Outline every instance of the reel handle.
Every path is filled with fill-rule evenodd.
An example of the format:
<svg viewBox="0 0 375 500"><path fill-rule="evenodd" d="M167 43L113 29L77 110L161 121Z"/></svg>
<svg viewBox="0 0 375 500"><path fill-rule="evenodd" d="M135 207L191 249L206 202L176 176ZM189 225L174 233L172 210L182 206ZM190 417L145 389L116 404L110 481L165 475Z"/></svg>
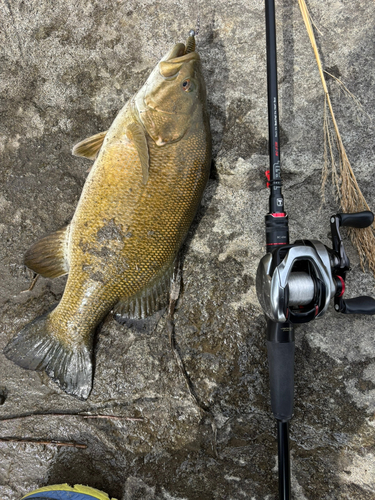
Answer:
<svg viewBox="0 0 375 500"><path fill-rule="evenodd" d="M344 249L343 241L339 229L342 226L358 228L365 228L371 225L374 219L374 214L370 211L364 211L356 213L342 213L331 216L331 230L333 246L333 250L336 255L333 259L332 271L335 276L337 288L334 300L334 307L336 311L345 314L354 314L375 315L375 299L368 296L362 296L344 300L342 296L345 290L345 284L346 272L350 270L350 262Z"/></svg>
<svg viewBox="0 0 375 500"><path fill-rule="evenodd" d="M340 226L344 226L358 228L365 228L371 225L374 219L374 214L370 211L364 211L356 213L345 213L337 214L340 222Z"/></svg>
<svg viewBox="0 0 375 500"><path fill-rule="evenodd" d="M375 299L369 296L361 296L345 300L341 299L335 303L335 310L344 314L354 314L375 315Z"/></svg>

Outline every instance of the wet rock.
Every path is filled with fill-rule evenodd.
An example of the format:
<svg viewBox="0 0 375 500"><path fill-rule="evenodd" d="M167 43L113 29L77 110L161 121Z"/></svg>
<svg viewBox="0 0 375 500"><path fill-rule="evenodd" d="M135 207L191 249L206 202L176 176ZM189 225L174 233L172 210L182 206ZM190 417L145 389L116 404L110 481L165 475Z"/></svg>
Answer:
<svg viewBox="0 0 375 500"><path fill-rule="evenodd" d="M136 477L131 476L126 480L125 487L125 492L123 500L154 500L158 497L155 496L155 488L148 487L146 483L140 479Z"/></svg>

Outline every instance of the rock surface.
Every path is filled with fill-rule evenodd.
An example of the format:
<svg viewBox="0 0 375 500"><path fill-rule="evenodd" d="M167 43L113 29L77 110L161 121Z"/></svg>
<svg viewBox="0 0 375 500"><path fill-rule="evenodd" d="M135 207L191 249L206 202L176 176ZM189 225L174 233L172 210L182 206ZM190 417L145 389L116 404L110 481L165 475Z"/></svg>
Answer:
<svg viewBox="0 0 375 500"><path fill-rule="evenodd" d="M200 211L190 233L184 257L184 287L176 315L176 342L199 399L211 410L207 416L192 401L169 346L164 318L150 331L141 332L118 325L108 316L97 336L94 388L86 403L66 395L44 374L22 370L0 355L0 436L20 439L75 442L87 445L86 449L32 443L0 442L0 497L4 500L16 500L36 487L63 482L89 484L119 499L189 499L276 499L277 485L275 426L270 410L265 340L265 321L255 294L255 271L264 250L264 216L269 206L263 171L268 168L264 10L261 0L204 2L198 1L109 0L105 2L4 0L0 11L1 29L0 218L1 327L0 351L22 326L57 303L63 293L64 279L39 280L32 292L22 293L28 286L30 277L23 265L23 254L34 241L71 221L90 163L70 155L73 144L108 127L123 104L140 87L159 58L175 42L184 40L200 15L199 47L207 84L214 145L214 167ZM296 335L296 367L295 412L291 427L292 485L295 499L346 499L367 500L375 498L375 346L373 317L338 316L331 309L321 320L298 328ZM323 94L318 71L296 0L276 1L284 190L292 239L303 236L328 243L329 215L339 209L330 190L320 211L320 177L324 161L323 128ZM375 186L373 166L375 51L374 33L375 3L366 1L310 0L309 5L316 27L325 69L343 82L363 106L361 110L332 77L327 78L340 130L359 184L373 210ZM358 255L348 241L347 248L353 268L348 280L348 295L374 294L374 278L360 269ZM84 419L80 412L116 416L123 419Z"/></svg>

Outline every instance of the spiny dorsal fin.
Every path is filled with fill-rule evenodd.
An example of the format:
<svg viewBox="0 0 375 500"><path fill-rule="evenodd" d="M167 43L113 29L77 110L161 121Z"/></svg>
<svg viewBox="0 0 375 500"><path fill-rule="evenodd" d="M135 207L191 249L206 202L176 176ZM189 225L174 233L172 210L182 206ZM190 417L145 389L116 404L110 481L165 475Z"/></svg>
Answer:
<svg viewBox="0 0 375 500"><path fill-rule="evenodd" d="M145 132L141 124L137 122L134 122L127 126L126 136L128 136L129 140L133 141L135 145L141 162L143 181L144 184L146 184L148 180L149 172L149 155L147 141L146 137Z"/></svg>
<svg viewBox="0 0 375 500"><path fill-rule="evenodd" d="M105 137L108 131L104 131L85 139L77 144L73 147L72 154L76 156L89 158L94 161L103 143Z"/></svg>
<svg viewBox="0 0 375 500"><path fill-rule="evenodd" d="M69 272L69 265L67 259L67 248L69 233L69 224L68 226L49 235L36 242L26 253L24 259L24 264L35 272L45 277L53 278L61 276Z"/></svg>

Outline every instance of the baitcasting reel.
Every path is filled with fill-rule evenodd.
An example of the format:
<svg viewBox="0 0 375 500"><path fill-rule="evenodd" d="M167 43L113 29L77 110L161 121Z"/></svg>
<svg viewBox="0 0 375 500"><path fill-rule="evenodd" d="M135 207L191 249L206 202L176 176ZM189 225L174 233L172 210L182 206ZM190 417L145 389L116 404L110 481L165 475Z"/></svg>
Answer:
<svg viewBox="0 0 375 500"><path fill-rule="evenodd" d="M332 298L334 299L334 306L336 311L346 314L362 314L371 315L375 314L375 298L364 296L344 300L346 272L350 270L350 262L345 252L341 235L339 230L340 226L348 226L358 228L365 228L372 224L374 217L373 213L368 211L358 213L333 215L330 219L333 249L328 248L318 240L297 240L293 245L281 245L272 252L265 255L260 262L257 273L256 286L259 301L267 317L275 323L305 323L322 316L326 311Z"/></svg>

